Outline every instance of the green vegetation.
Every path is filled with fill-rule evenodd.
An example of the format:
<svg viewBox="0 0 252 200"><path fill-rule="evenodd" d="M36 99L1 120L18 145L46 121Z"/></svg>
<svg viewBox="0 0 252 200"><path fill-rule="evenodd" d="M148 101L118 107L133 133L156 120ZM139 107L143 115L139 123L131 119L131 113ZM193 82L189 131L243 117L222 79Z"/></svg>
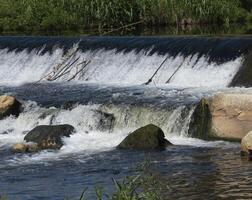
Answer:
<svg viewBox="0 0 252 200"><path fill-rule="evenodd" d="M234 22L241 22L252 21L252 16L251 12L252 4L250 0L127 0L129 1L121 0L0 0L0 31L57 31L68 30L91 29L99 29L120 27L124 25L141 21L146 25L154 26L167 25L177 25L182 23L207 24L228 24Z"/></svg>
<svg viewBox="0 0 252 200"><path fill-rule="evenodd" d="M0 200L8 200L6 196L4 196L0 195Z"/></svg>
<svg viewBox="0 0 252 200"><path fill-rule="evenodd" d="M167 192L170 188L167 184L168 181L166 180L158 174L153 171L150 166L150 162L146 161L139 169L140 174L130 177L126 177L123 181L119 182L113 179L115 189L112 195L104 194L101 187L95 187L96 200L100 200L104 199L109 200L162 200L167 199ZM85 195L85 190L81 195L80 200L86 200Z"/></svg>

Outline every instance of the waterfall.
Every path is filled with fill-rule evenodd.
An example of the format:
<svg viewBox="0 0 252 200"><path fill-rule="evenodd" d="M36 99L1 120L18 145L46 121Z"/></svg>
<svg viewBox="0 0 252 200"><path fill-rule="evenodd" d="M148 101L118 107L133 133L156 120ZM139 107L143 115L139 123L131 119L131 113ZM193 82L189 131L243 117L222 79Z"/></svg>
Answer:
<svg viewBox="0 0 252 200"><path fill-rule="evenodd" d="M88 83L130 85L140 85L147 82L153 75L153 78L150 84L155 85L163 85L185 87L225 87L229 85L242 66L244 61L252 48L252 39L246 38L222 38L192 37L162 37L158 38L132 37L108 37L58 38L44 37L40 38L32 37L0 37L0 54L1 58L0 63L0 84L15 84L30 83L40 81L45 82L47 81L45 77L55 70L55 66L62 66L66 69L60 71L60 76L52 81L61 82L65 82L71 80L72 83ZM91 61L86 65L82 65L84 61ZM69 52L75 52L68 58ZM158 67L164 62L162 66Z"/></svg>

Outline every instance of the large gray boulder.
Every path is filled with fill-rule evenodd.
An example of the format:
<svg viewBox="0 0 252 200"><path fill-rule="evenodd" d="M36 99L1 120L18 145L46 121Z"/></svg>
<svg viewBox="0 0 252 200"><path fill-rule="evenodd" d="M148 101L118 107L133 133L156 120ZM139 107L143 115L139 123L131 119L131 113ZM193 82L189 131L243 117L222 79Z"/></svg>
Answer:
<svg viewBox="0 0 252 200"><path fill-rule="evenodd" d="M4 96L0 96L0 120L11 115L16 116L16 117L20 114L21 110L21 103L13 97L12 96L2 95Z"/></svg>
<svg viewBox="0 0 252 200"><path fill-rule="evenodd" d="M65 124L63 125L44 125L38 126L36 127L27 134L24 139L26 142L30 142L37 143L39 149L43 150L44 149L60 149L63 145L62 137L70 137L71 134L76 131L75 130L74 127L70 125Z"/></svg>
<svg viewBox="0 0 252 200"><path fill-rule="evenodd" d="M149 125L142 127L131 133L116 147L120 149L125 149L144 150L150 150L161 149L159 150L165 149L166 145L167 146L172 144L169 141L165 139L165 136L161 128L158 127L152 124L149 124Z"/></svg>
<svg viewBox="0 0 252 200"><path fill-rule="evenodd" d="M192 116L191 121L189 127L189 134L194 137L206 139L221 139L239 141L252 129L252 94L244 93L219 93L208 99L203 99L198 103Z"/></svg>

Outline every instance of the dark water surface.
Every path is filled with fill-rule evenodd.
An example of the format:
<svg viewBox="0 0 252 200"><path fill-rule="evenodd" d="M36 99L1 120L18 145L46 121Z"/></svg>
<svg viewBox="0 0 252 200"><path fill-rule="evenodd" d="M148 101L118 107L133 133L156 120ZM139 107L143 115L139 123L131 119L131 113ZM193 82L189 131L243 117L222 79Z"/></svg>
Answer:
<svg viewBox="0 0 252 200"><path fill-rule="evenodd" d="M32 83L18 86L0 86L0 94L10 94L18 98L26 101L30 100L38 103L43 106L52 106L61 107L64 103L68 102L84 104L117 104L140 105L150 105L158 107L175 107L181 105L189 105L194 103L202 97L207 96L214 92L216 90L200 90L196 88L187 89L181 88L145 86L118 86L114 85L92 84L87 83L81 84L53 83L36 84Z"/></svg>
<svg viewBox="0 0 252 200"><path fill-rule="evenodd" d="M149 152L149 153L130 151L121 151L115 150L87 156L79 154L66 157L60 161L54 160L41 164L37 164L21 165L4 167L2 159L0 163L0 183L1 193L7 195L12 199L64 199L64 197L77 197L85 187L90 188L86 194L89 199L94 199L94 186L99 185L103 187L106 192L111 193L113 190L112 177L119 179L126 176L137 174L136 166L143 163L145 159L150 159L152 168L162 176L166 178L169 189L164 193L167 193L167 199L252 199L252 194L251 163L245 160L241 160L238 147L231 145L231 147L201 147L179 146L169 147L165 152Z"/></svg>
<svg viewBox="0 0 252 200"><path fill-rule="evenodd" d="M148 36L153 35L157 36L158 35L248 35L252 34L252 23L232 23L227 25L220 25L216 24L210 25L196 25L198 24L192 25L170 26L151 26L153 27L139 25L141 26L130 27L126 29L121 29L118 31L112 31L111 29L105 30L107 29L101 30L97 29L83 30L64 30L56 32L45 31L23 32L4 32L0 33L0 35L41 35L45 35L47 36L52 35L56 35L63 36L61 35L69 36L92 35L101 35L107 32L110 33L105 35L120 35L124 36L127 35L138 36L143 35Z"/></svg>

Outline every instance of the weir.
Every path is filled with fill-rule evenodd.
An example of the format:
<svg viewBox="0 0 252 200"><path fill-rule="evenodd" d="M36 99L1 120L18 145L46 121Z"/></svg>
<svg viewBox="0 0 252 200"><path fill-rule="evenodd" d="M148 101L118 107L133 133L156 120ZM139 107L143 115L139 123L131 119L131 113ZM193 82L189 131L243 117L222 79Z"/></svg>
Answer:
<svg viewBox="0 0 252 200"><path fill-rule="evenodd" d="M0 79L2 84L17 84L37 82L51 72L55 66L62 63L68 52L77 47L76 53L70 59L79 61L72 64L71 70L55 79L56 82L64 82L70 80L73 82L82 82L103 84L130 85L140 85L146 83L151 79L150 85L167 85L183 87L215 87L238 86L251 86L250 80L244 78L244 64L247 72L250 68L250 52L252 48L252 38L226 37L147 37L84 37L80 38L56 37L0 37L0 54L1 58L0 67ZM81 70L79 64L85 61L91 62Z"/></svg>

